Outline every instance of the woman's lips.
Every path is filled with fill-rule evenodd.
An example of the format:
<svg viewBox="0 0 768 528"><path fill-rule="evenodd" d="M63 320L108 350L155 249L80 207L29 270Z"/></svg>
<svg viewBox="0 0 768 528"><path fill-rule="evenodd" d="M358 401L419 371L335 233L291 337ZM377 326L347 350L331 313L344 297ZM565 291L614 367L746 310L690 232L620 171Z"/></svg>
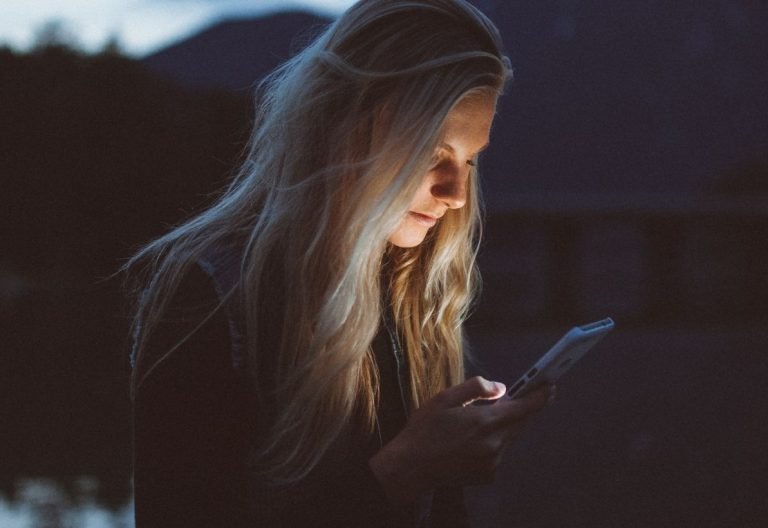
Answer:
<svg viewBox="0 0 768 528"><path fill-rule="evenodd" d="M439 218L431 216L411 211L409 213L412 219L417 223L425 227L430 228L434 226L437 222Z"/></svg>

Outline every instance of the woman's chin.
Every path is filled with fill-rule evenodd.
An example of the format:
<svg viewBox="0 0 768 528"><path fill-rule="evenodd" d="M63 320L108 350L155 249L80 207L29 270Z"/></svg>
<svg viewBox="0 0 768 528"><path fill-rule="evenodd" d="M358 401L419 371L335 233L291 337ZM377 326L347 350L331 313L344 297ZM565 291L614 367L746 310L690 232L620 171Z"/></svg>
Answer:
<svg viewBox="0 0 768 528"><path fill-rule="evenodd" d="M428 228L419 228L411 227L405 228L401 227L389 236L388 241L393 245L402 248L411 248L420 245L424 240L428 231Z"/></svg>

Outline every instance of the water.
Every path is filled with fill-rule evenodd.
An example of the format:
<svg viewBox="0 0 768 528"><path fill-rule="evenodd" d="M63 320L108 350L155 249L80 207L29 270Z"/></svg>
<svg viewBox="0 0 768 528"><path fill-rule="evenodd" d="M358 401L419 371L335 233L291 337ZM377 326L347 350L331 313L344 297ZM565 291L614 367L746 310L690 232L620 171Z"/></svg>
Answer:
<svg viewBox="0 0 768 528"><path fill-rule="evenodd" d="M111 509L97 502L96 493L98 489L98 479L88 476L83 476L66 483L49 478L23 478L16 481L13 500L0 495L0 527L5 528L134 528L132 501L128 500L117 509Z"/></svg>

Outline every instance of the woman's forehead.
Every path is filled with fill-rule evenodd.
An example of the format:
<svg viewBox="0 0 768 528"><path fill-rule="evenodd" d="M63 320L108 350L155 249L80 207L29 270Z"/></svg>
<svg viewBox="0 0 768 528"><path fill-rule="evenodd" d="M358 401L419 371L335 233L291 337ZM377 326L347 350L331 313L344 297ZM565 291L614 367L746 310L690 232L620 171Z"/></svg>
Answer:
<svg viewBox="0 0 768 528"><path fill-rule="evenodd" d="M441 145L451 150L461 149L476 153L486 147L489 141L491 127L496 108L496 95L482 92L466 96L460 100L447 116L444 122L442 132Z"/></svg>

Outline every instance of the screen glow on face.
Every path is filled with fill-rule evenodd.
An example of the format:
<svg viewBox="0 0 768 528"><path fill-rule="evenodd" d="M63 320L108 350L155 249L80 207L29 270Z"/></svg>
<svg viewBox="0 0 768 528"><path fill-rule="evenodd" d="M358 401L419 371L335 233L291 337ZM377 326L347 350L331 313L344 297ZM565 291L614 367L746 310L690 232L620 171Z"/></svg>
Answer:
<svg viewBox="0 0 768 528"><path fill-rule="evenodd" d="M396 246L405 248L418 246L425 238L429 230L437 225L445 213L452 209L459 209L466 204L469 175L478 155L488 144L490 132L496 106L496 97L490 94L480 93L466 97L460 101L448 115L443 125L441 140L435 153L433 164L424 177L410 204L408 212L388 238L389 242Z"/></svg>

